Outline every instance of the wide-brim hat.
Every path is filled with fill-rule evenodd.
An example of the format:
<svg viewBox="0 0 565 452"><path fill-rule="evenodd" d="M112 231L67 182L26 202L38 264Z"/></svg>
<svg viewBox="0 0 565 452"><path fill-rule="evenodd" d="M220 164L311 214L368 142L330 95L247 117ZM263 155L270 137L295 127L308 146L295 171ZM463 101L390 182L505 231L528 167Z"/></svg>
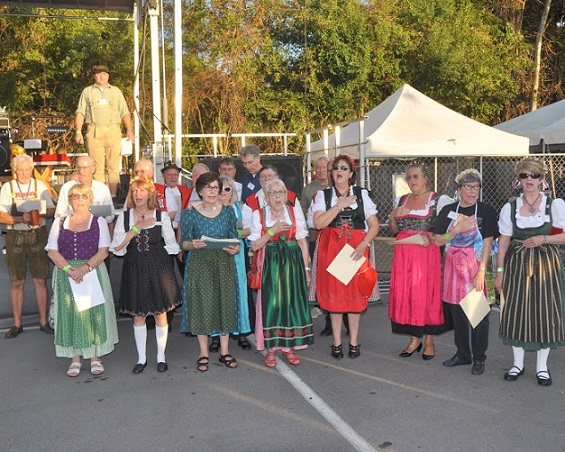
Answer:
<svg viewBox="0 0 565 452"><path fill-rule="evenodd" d="M93 75L101 72L105 72L109 74L110 73L109 69L107 65L103 63L93 66L92 71L92 73Z"/></svg>
<svg viewBox="0 0 565 452"><path fill-rule="evenodd" d="M181 170L176 164L171 161L167 161L164 166L161 170L161 173L163 173L168 170L171 169L172 169L176 170L180 172Z"/></svg>

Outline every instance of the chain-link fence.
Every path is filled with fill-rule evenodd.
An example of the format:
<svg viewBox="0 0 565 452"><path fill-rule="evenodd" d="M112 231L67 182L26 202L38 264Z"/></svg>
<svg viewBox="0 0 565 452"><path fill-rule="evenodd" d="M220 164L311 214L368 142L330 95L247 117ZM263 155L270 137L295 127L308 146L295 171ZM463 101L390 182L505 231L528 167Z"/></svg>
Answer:
<svg viewBox="0 0 565 452"><path fill-rule="evenodd" d="M407 188L404 182L405 171L412 161L417 160L427 165L431 174L429 185L430 189L453 197L456 191L455 176L465 169L474 168L482 174L482 185L481 200L493 206L499 212L506 201L512 197L517 196L520 192L512 188L512 184L515 180L515 165L525 157L517 156L514 157L463 157L390 159L372 159L367 161L365 186L371 190L371 197L377 205L379 222L381 226L379 235L375 243L376 269L379 274L379 280L385 281L389 278L392 261L393 247L390 243L393 236L388 229L387 224L389 213L393 210L395 198L405 193ZM545 165L549 172L547 178L550 186L549 195L557 197L565 197L565 154L536 155Z"/></svg>

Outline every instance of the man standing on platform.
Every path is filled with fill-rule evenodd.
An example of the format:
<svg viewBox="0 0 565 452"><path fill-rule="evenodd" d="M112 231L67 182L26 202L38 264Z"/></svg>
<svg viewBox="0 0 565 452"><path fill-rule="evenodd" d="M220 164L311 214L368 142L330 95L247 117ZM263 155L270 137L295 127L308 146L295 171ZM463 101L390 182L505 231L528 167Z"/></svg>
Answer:
<svg viewBox="0 0 565 452"><path fill-rule="evenodd" d="M11 284L10 290L14 324L6 334L4 338L14 338L23 332L22 321L22 315L24 300L24 287L28 267L34 283L40 320L40 330L48 334L54 334L47 320L47 312L48 294L46 280L49 275L49 260L45 248L47 244L48 236L44 219L53 218L55 207L45 184L37 179L32 178L33 170L33 160L31 156L24 154L16 156L13 160L13 165L16 178L4 184L0 191L0 223L7 224L6 247L5 260L8 268ZM28 210L30 203L39 205L37 209Z"/></svg>
<svg viewBox="0 0 565 452"><path fill-rule="evenodd" d="M258 174L262 167L260 155L260 150L258 146L253 144L249 144L241 148L240 153L240 160L249 173L244 176L242 183L242 194L241 199L244 203L249 196L257 192L262 188L258 176Z"/></svg>
<svg viewBox="0 0 565 452"><path fill-rule="evenodd" d="M101 182L106 183L105 171L107 167L109 187L112 197L116 197L120 181L119 172L119 167L121 155L121 140L122 136L121 127L122 121L126 129L127 139L133 142L134 136L131 117L124 97L120 89L109 84L109 70L106 64L96 64L92 71L94 83L83 90L79 100L75 118L75 140L77 144L83 144L82 126L86 122L86 138L88 153L94 159L96 167L94 179Z"/></svg>

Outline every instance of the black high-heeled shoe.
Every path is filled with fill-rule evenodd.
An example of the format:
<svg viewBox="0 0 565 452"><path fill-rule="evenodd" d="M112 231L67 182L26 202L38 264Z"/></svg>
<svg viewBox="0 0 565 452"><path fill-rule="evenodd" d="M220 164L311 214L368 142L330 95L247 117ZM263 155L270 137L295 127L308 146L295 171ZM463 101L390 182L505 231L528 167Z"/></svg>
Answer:
<svg viewBox="0 0 565 452"><path fill-rule="evenodd" d="M412 356L414 352L420 352L422 348L422 342L420 342L420 343L416 349L411 352L409 352L405 350L398 355L401 357L408 357Z"/></svg>
<svg viewBox="0 0 565 452"><path fill-rule="evenodd" d="M332 345L331 346L331 356L335 358L336 359L342 359L344 356L342 349L342 344L336 346Z"/></svg>

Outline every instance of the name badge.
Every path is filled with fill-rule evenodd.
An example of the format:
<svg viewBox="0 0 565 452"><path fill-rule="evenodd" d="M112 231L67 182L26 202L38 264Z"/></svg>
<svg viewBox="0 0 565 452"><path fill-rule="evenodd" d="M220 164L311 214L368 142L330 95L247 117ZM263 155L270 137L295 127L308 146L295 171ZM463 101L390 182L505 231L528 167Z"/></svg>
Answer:
<svg viewBox="0 0 565 452"><path fill-rule="evenodd" d="M247 187L249 190L253 190L255 187L255 185L251 182L249 182L247 186Z"/></svg>
<svg viewBox="0 0 565 452"><path fill-rule="evenodd" d="M99 105L106 105L108 104L108 100L104 98L100 98L102 99L98 99L100 100L98 101Z"/></svg>
<svg viewBox="0 0 565 452"><path fill-rule="evenodd" d="M458 213L454 211L450 211L447 217L452 220L457 220L459 215Z"/></svg>

